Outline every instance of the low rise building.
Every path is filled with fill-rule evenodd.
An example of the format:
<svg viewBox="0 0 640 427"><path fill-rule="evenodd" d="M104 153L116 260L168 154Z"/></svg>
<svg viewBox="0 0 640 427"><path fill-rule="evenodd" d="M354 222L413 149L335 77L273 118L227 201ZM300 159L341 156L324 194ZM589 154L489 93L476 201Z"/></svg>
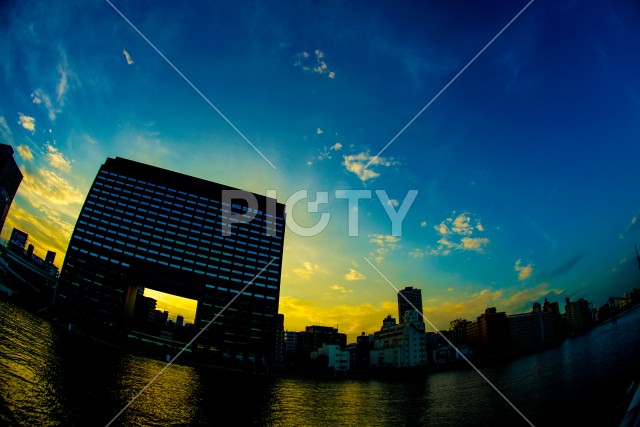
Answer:
<svg viewBox="0 0 640 427"><path fill-rule="evenodd" d="M395 319L389 315L383 321L383 325L380 331L374 333L374 349L370 351L370 366L373 368L392 368L425 366L427 363L427 359L425 325L418 313L414 309L405 311L403 323L397 324Z"/></svg>

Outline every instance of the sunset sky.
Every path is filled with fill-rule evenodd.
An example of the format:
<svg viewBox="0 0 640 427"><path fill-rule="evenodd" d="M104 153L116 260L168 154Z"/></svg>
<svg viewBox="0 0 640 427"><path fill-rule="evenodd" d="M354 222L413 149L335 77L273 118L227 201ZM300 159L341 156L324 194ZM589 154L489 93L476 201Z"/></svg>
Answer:
<svg viewBox="0 0 640 427"><path fill-rule="evenodd" d="M1 234L5 240L15 226L27 232L40 257L54 249L59 267L83 201L98 170L107 157L124 157L261 194L271 190L283 204L300 189L310 195L288 210L287 220L309 228L330 213L329 225L317 235L302 235L293 228L286 229L280 304L287 330L301 330L308 325L336 326L353 341L359 333L378 331L386 314L397 316L396 292L364 259L371 261L396 287L414 286L422 289L425 315L441 329L458 317L474 319L489 306L508 313L528 311L534 301L586 298L599 308L607 298L640 287L640 276L634 246L640 239L640 4L635 1L516 1L492 2L491 9L478 2L370 1L177 2L101 0L92 1L3 2L0 13L0 141L14 146L16 160L25 176ZM371 190L371 198L351 207L340 191ZM402 209L408 207L398 236L385 209ZM306 202L316 200L316 192L326 192L329 200L310 213ZM349 235L349 215L357 219L357 235ZM407 196L412 189L418 192L412 204Z"/></svg>

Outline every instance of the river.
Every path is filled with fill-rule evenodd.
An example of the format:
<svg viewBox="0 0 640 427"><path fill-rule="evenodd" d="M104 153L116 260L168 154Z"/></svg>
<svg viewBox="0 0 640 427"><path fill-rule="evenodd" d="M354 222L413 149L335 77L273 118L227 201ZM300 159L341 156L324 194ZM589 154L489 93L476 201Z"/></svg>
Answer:
<svg viewBox="0 0 640 427"><path fill-rule="evenodd" d="M334 379L282 378L224 373L188 366L172 365L121 414L112 425L179 426L186 425L322 426L329 425L392 426L413 425L447 426L528 425L518 410L535 425L616 425L616 409L640 366L640 309L636 309L587 333L565 341L562 345L499 365L482 368L482 372L515 407L517 411L473 369L435 373L411 379ZM0 425L105 426L164 366L163 362L123 353L104 344L82 341L82 346L64 331L44 320L8 302L0 302Z"/></svg>

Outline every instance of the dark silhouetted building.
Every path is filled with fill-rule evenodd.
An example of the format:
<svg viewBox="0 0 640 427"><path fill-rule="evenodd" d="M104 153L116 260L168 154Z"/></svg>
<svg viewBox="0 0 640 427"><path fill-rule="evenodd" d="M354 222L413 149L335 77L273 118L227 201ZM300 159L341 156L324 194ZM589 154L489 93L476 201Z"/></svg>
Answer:
<svg viewBox="0 0 640 427"><path fill-rule="evenodd" d="M14 152L13 148L9 145L0 143L0 230L2 229L12 202L23 178L23 176L13 156Z"/></svg>
<svg viewBox="0 0 640 427"><path fill-rule="evenodd" d="M533 304L532 312L528 313L513 314L508 316L510 332L510 337L511 349L514 354L524 353L538 350L545 347L558 343L562 340L562 334L561 325L558 321L559 313L555 312L551 310L543 311L540 304L537 302Z"/></svg>
<svg viewBox="0 0 640 427"><path fill-rule="evenodd" d="M281 365L284 361L285 345L284 314L278 314L276 317L276 333L275 340L276 338L275 349L275 354L274 363Z"/></svg>
<svg viewBox="0 0 640 427"><path fill-rule="evenodd" d="M575 334L583 332L589 329L593 326L593 316L592 309L588 301L581 298L577 301L571 302L569 298L566 298L565 313L567 332L570 334Z"/></svg>
<svg viewBox="0 0 640 427"><path fill-rule="evenodd" d="M476 322L473 322L466 327L468 345L475 355L483 357L488 356L496 356L506 354L510 348L510 334L508 318L505 312L497 312L495 306L485 309L485 313L478 317Z"/></svg>
<svg viewBox="0 0 640 427"><path fill-rule="evenodd" d="M28 239L28 234L25 232L14 227L8 243L9 247L21 251L25 251L26 244Z"/></svg>
<svg viewBox="0 0 640 427"><path fill-rule="evenodd" d="M207 360L229 360L269 364L274 359L285 224L285 206L273 199L197 178L122 158L108 158L101 167L90 189L72 234L61 274L60 304L62 313L68 315L73 322L126 332L139 290L146 288L197 300L194 333L207 327L194 345L194 352ZM233 303L223 310L234 297Z"/></svg>
<svg viewBox="0 0 640 427"><path fill-rule="evenodd" d="M398 306L399 314L398 318L400 323L402 323L407 310L414 310L414 306L419 313L419 316L422 317L423 311L421 290L416 288L410 287L405 287L404 289L400 290L397 297L398 299Z"/></svg>

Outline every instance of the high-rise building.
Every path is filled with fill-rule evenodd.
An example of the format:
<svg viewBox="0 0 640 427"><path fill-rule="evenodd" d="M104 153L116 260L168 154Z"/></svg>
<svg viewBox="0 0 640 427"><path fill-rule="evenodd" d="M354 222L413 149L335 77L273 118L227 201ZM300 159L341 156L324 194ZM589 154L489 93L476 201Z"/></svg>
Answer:
<svg viewBox="0 0 640 427"><path fill-rule="evenodd" d="M405 316L405 312L408 310L413 310L417 309L420 317L422 316L423 312L422 301L422 297L421 290L416 288L410 287L406 287L398 292L398 306L399 314L398 319L401 324Z"/></svg>
<svg viewBox="0 0 640 427"><path fill-rule="evenodd" d="M126 329L132 315L136 297L144 287L198 301L194 326L195 332L207 327L194 344L194 353L204 357L269 363L274 357L285 223L284 205L273 199L171 171L121 158L108 158L101 167L90 189L72 234L61 274L60 307L74 322Z"/></svg>
<svg viewBox="0 0 640 427"><path fill-rule="evenodd" d="M14 197L23 178L23 176L13 156L14 152L13 148L9 145L0 143L0 230L2 229Z"/></svg>

